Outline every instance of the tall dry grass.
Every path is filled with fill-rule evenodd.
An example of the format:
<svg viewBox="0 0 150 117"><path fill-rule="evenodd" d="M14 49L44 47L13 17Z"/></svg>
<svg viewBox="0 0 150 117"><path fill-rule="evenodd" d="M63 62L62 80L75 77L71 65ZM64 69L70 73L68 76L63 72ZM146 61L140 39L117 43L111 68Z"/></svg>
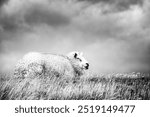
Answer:
<svg viewBox="0 0 150 117"><path fill-rule="evenodd" d="M30 78L21 79L21 78L17 79L10 76L5 75L1 75L0 80L0 99L3 100L113 100L149 100L150 98L150 74L132 73L130 74L120 74L98 75L90 75L84 76L80 78L69 79L52 77L53 76L38 76Z"/></svg>

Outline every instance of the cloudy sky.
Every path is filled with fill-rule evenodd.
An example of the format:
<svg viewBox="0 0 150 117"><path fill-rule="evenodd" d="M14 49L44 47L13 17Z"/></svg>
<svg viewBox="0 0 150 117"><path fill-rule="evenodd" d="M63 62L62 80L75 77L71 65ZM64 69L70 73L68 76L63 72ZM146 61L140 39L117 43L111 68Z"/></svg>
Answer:
<svg viewBox="0 0 150 117"><path fill-rule="evenodd" d="M26 53L30 51L48 52L53 53L65 54L71 51L80 51L84 52L85 57L90 63L90 70L95 73L130 72L150 72L150 4L149 0L0 0L0 66L0 72L5 72L12 71L13 67L18 59L19 59Z"/></svg>

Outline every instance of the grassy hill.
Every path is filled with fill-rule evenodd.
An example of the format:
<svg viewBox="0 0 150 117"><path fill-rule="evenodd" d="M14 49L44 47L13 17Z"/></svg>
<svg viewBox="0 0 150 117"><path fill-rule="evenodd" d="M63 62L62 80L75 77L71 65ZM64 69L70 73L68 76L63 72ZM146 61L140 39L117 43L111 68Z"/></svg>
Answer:
<svg viewBox="0 0 150 117"><path fill-rule="evenodd" d="M1 75L0 78L0 99L3 100L38 100L42 99L49 100L150 100L150 75L148 74L136 73L132 73L130 74L118 74L98 75L94 75L84 76L81 78L77 78L68 80L64 78L61 79L52 77L47 77L39 76L32 78L20 79L16 79L12 77L5 75Z"/></svg>

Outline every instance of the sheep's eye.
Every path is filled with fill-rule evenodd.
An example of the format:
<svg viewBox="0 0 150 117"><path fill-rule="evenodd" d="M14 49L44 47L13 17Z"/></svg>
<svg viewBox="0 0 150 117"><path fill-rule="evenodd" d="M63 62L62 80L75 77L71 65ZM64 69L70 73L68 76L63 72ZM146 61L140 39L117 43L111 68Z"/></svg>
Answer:
<svg viewBox="0 0 150 117"><path fill-rule="evenodd" d="M82 60L79 58L78 59L81 63Z"/></svg>

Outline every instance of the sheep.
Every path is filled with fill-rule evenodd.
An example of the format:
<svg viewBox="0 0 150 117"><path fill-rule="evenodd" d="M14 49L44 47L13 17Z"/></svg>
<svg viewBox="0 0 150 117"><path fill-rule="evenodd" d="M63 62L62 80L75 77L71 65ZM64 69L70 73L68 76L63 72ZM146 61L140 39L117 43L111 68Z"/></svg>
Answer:
<svg viewBox="0 0 150 117"><path fill-rule="evenodd" d="M83 56L83 53L74 51L76 52L71 52L67 55L52 54L48 53L31 52L25 55L24 56L16 65L14 74L16 78L31 78L32 76L36 76L45 75L43 76L49 75L57 77L71 78L75 78L75 77L83 75L84 71L88 69L89 69L89 64L85 59Z"/></svg>

